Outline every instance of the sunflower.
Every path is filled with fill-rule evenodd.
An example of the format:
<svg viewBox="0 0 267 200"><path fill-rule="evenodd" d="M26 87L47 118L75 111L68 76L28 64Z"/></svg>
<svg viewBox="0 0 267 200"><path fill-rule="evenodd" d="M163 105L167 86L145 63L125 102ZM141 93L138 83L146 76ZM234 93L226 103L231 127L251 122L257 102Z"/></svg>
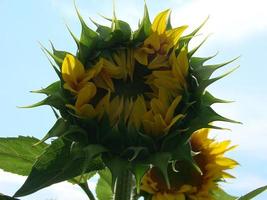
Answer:
<svg viewBox="0 0 267 200"><path fill-rule="evenodd" d="M181 162L177 161L175 165L176 172L170 170L171 188L168 188L164 180L159 172L156 168L152 168L143 178L141 186L142 190L152 195L152 200L183 200L187 199L196 200L210 200L214 199L212 196L212 191L219 189L218 183L226 178L234 178L233 176L226 172L226 170L234 168L238 163L231 159L224 156L224 153L234 148L236 146L230 146L230 141L226 141L218 142L213 139L208 138L209 129L201 129L193 134L190 141L192 149L194 153L193 159L199 168L199 171L191 167L185 162Z"/></svg>
<svg viewBox="0 0 267 200"><path fill-rule="evenodd" d="M152 34L142 43L135 47L115 50L108 56L100 56L94 64L86 68L78 58L68 53L63 61L61 71L64 82L64 88L72 93L76 99L74 104L65 105L72 110L79 116L92 118L96 117L100 120L104 114L108 115L110 123L113 127L122 121L130 128L134 128L137 130L143 128L146 133L155 136L166 134L175 123L184 117L181 113L177 113L176 109L180 102L187 85L186 81L188 74L188 66L187 49L183 47L177 56L175 52L181 35L187 26L166 30L169 16L169 9L159 14L155 19L152 25Z"/></svg>

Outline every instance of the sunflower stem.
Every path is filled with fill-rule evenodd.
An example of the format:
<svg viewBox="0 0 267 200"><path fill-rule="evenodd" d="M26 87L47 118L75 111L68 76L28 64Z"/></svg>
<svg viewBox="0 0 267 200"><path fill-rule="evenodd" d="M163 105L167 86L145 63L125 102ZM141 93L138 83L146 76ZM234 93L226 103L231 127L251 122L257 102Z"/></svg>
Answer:
<svg viewBox="0 0 267 200"><path fill-rule="evenodd" d="M127 170L126 170L121 173L121 174L117 179L115 189L115 193L114 200L131 200L132 192L133 177L131 172Z"/></svg>
<svg viewBox="0 0 267 200"><path fill-rule="evenodd" d="M83 190L87 195L89 199L90 200L96 200L93 194L89 188L87 182L85 183L80 183L78 184Z"/></svg>

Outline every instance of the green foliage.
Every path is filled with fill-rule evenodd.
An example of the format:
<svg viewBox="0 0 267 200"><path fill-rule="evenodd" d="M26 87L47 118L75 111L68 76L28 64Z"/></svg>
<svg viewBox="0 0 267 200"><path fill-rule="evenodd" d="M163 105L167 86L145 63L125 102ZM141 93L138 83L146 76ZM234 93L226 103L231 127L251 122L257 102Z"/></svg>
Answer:
<svg viewBox="0 0 267 200"><path fill-rule="evenodd" d="M225 191L220 188L217 189L212 191L212 195L214 199L215 200L235 200L238 198L236 197L235 197L226 193Z"/></svg>
<svg viewBox="0 0 267 200"><path fill-rule="evenodd" d="M0 193L0 200L18 200L18 199L8 196L4 195Z"/></svg>
<svg viewBox="0 0 267 200"><path fill-rule="evenodd" d="M98 200L111 200L113 199L112 184L112 177L110 172L107 168L105 169L98 172L98 173L100 177L97 183L96 188L96 193Z"/></svg>
<svg viewBox="0 0 267 200"><path fill-rule="evenodd" d="M67 121L62 118L59 118L54 125L44 137L42 140L37 143L37 144L45 142L46 140L52 137L59 137L66 133L68 131L69 125Z"/></svg>
<svg viewBox="0 0 267 200"><path fill-rule="evenodd" d="M139 26L138 30L134 32L133 39L136 42L141 42L145 40L150 34L151 30L151 24L148 11L147 5L145 3L144 10L144 14L143 18L141 22L141 24L139 24Z"/></svg>
<svg viewBox="0 0 267 200"><path fill-rule="evenodd" d="M250 200L257 196L263 192L267 190L267 185L262 187L261 187L252 191L245 195L237 199L238 200Z"/></svg>
<svg viewBox="0 0 267 200"><path fill-rule="evenodd" d="M20 175L27 176L30 172L33 165L39 155L42 154L47 145L43 143L37 146L33 145L38 142L39 142L39 140L33 137L28 137L20 136L17 138L0 138L0 168L4 170L5 171L13 173Z"/></svg>
<svg viewBox="0 0 267 200"><path fill-rule="evenodd" d="M31 171L27 179L21 188L16 192L15 196L25 196L50 185L73 178L82 174L97 170L99 169L99 165L92 164L93 159L100 154L104 150L97 146L87 146L86 150L78 146L74 146L69 142L65 141L61 139L56 139L58 140L53 141L51 145L47 147L45 151L37 160L33 166ZM87 149L91 149L90 155L88 155Z"/></svg>

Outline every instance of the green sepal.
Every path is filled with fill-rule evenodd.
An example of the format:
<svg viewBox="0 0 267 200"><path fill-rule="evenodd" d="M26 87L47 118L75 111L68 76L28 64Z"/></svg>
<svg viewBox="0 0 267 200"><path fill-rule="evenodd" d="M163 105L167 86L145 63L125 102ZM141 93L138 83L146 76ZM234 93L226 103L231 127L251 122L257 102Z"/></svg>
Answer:
<svg viewBox="0 0 267 200"><path fill-rule="evenodd" d="M172 13L171 9L170 12L168 16L167 23L166 30L171 30L172 29L171 20L171 11Z"/></svg>
<svg viewBox="0 0 267 200"><path fill-rule="evenodd" d="M122 173L123 171L128 170L129 170L129 162L120 158L120 157L105 155L104 153L103 157L102 157L105 164L109 169L112 175L112 179L111 186L113 192L114 192L115 184L118 178Z"/></svg>
<svg viewBox="0 0 267 200"><path fill-rule="evenodd" d="M210 93L207 91L205 91L201 98L202 104L206 106L210 106L216 103L231 103L234 101L230 101L219 99L215 97Z"/></svg>
<svg viewBox="0 0 267 200"><path fill-rule="evenodd" d="M94 144L90 144L92 145L89 145L84 148L83 149L85 157L84 165L83 166L82 175L87 172L88 166L90 165L90 161L94 159L97 156L103 153L109 151L106 148L101 145Z"/></svg>
<svg viewBox="0 0 267 200"><path fill-rule="evenodd" d="M41 49L43 53L44 53L48 60L51 65L56 73L60 79L61 80L62 80L62 76L61 71L57 68L59 67L56 67L52 61L51 62L49 55L48 57L47 52L43 46Z"/></svg>
<svg viewBox="0 0 267 200"><path fill-rule="evenodd" d="M217 77L209 79L199 80L199 86L197 90L198 90L197 93L199 95L203 94L203 93L208 86L221 79L227 76L233 72L240 67L238 66L221 75ZM204 73L198 73L203 75L200 76L204 77Z"/></svg>
<svg viewBox="0 0 267 200"><path fill-rule="evenodd" d="M92 53L92 52L96 46L97 42L98 42L99 38L98 34L87 26L87 25L80 14L76 6L75 5L76 12L80 21L82 27L80 39L79 44L79 48L78 57L82 63L86 63L87 59L89 59Z"/></svg>
<svg viewBox="0 0 267 200"><path fill-rule="evenodd" d="M47 87L39 90L31 91L33 93L37 93L46 94L48 96L54 94L60 90L61 90L61 81L57 81L53 83Z"/></svg>
<svg viewBox="0 0 267 200"><path fill-rule="evenodd" d="M50 41L53 52L54 57L58 59L55 59L56 64L58 65L60 69L61 69L63 61L67 54L71 54L70 53L65 51L61 51L56 49L55 48L52 42ZM56 60L60 59L59 60L59 61Z"/></svg>
<svg viewBox="0 0 267 200"><path fill-rule="evenodd" d="M194 129L194 131L195 131L202 128L208 128L212 127L209 125L211 122L218 121L233 123L241 124L241 122L240 122L226 118L218 114L210 107L205 107L203 106L200 110L196 111L198 112L198 114L196 118L192 120L189 126L190 128L188 129Z"/></svg>
<svg viewBox="0 0 267 200"><path fill-rule="evenodd" d="M95 191L98 199L101 200L112 200L113 198L113 194L111 184L112 186L112 178L110 170L109 171L107 167L106 169L99 171L98 173L100 177L98 180Z"/></svg>
<svg viewBox="0 0 267 200"><path fill-rule="evenodd" d="M99 35L101 39L105 41L109 41L111 38L112 29L109 27L99 24L90 18L90 20L94 23L97 28L96 31Z"/></svg>
<svg viewBox="0 0 267 200"><path fill-rule="evenodd" d="M62 181L68 180L74 177L81 175L84 170L84 165L88 166L85 171L87 173L96 170L93 162L91 166L91 159L89 163L88 160L83 149L79 147L73 149L73 145L69 142L61 139L57 139L52 142L47 148L42 155L38 158L33 167L28 177L22 187L15 193L14 197L24 196L30 194L39 190L43 188ZM98 151L93 153L99 154Z"/></svg>
<svg viewBox="0 0 267 200"><path fill-rule="evenodd" d="M242 196L236 200L250 200L257 196L263 192L267 190L267 185L265 186L264 186L254 190L243 196Z"/></svg>
<svg viewBox="0 0 267 200"><path fill-rule="evenodd" d="M215 200L235 200L238 198L236 197L235 197L226 193L225 191L220 188L218 188L211 191L212 196L214 199Z"/></svg>
<svg viewBox="0 0 267 200"><path fill-rule="evenodd" d="M112 36L115 43L126 42L127 42L131 39L132 35L132 31L130 25L124 21L115 19L114 21L115 27L112 31Z"/></svg>
<svg viewBox="0 0 267 200"><path fill-rule="evenodd" d="M69 128L69 124L65 119L61 118L59 118L54 125L43 138L43 139L36 143L35 145L39 145L39 144L44 142L48 139L54 137L59 137L63 135L68 129Z"/></svg>
<svg viewBox="0 0 267 200"><path fill-rule="evenodd" d="M190 63L191 68L194 69L198 69L202 67L203 67L204 63L218 55L218 53L214 54L213 56L205 57L191 57L189 61Z"/></svg>
<svg viewBox="0 0 267 200"><path fill-rule="evenodd" d="M195 36L199 31L206 23L208 21L209 17L207 17L202 23L202 24L189 34L185 36L183 36L180 40L180 44L184 44L188 45L192 38L195 37Z"/></svg>
<svg viewBox="0 0 267 200"><path fill-rule="evenodd" d="M123 157L127 157L128 159L128 161L132 162L134 160L143 152L146 154L148 154L148 149L146 147L136 146L130 146L132 147L128 147L121 155Z"/></svg>
<svg viewBox="0 0 267 200"><path fill-rule="evenodd" d="M55 55L53 54L55 53L50 52L48 49L43 46L42 47L43 51L45 52L52 57L56 64L60 67L62 66L63 61L64 60L60 58Z"/></svg>
<svg viewBox="0 0 267 200"><path fill-rule="evenodd" d="M200 47L206 42L210 35L209 35L204 38L204 39L198 46L191 50L188 54L188 58L191 58Z"/></svg>
<svg viewBox="0 0 267 200"><path fill-rule="evenodd" d="M33 108L46 105L51 106L57 109L60 109L65 108L65 104L68 102L66 100L61 93L58 93L51 95L46 98L43 100L37 103L27 106L21 106L18 108Z"/></svg>
<svg viewBox="0 0 267 200"><path fill-rule="evenodd" d="M67 30L68 30L71 36L75 42L77 46L78 49L80 45L80 41L79 40L71 30L69 27L70 26L65 25L67 26Z"/></svg>
<svg viewBox="0 0 267 200"><path fill-rule="evenodd" d="M150 168L150 166L146 164L140 163L132 163L131 165L131 169L130 169L131 171L134 175L136 183L136 187L137 193L138 194L140 193L140 189L141 181L143 177Z"/></svg>
<svg viewBox="0 0 267 200"><path fill-rule="evenodd" d="M231 60L220 64L210 65L203 66L201 65L195 66L197 65L193 66L194 67L193 72L196 77L201 80L208 80L215 71L235 61L240 57L236 57L238 58L235 58Z"/></svg>
<svg viewBox="0 0 267 200"><path fill-rule="evenodd" d="M170 183L168 174L168 170L169 160L170 162L172 158L171 153L163 152L157 152L149 157L148 160L149 164L151 164L155 167L159 169L163 176L165 180L167 186L170 190Z"/></svg>
<svg viewBox="0 0 267 200"><path fill-rule="evenodd" d="M134 32L133 37L134 42L142 42L150 35L151 31L151 21L150 21L148 9L146 3L144 6L144 15L142 20L137 31Z"/></svg>

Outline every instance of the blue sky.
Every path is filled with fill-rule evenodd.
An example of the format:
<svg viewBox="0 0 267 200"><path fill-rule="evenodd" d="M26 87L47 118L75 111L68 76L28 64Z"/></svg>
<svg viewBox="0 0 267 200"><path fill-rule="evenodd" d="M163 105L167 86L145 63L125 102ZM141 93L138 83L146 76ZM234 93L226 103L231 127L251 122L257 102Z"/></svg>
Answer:
<svg viewBox="0 0 267 200"><path fill-rule="evenodd" d="M192 29L203 21L206 17L211 16L206 26L202 31L203 35L199 36L192 45L197 44L205 35L212 33L210 38L198 53L201 57L211 55L219 51L218 56L211 62L215 63L241 55L240 59L231 66L241 65L236 72L209 88L216 96L236 101L235 103L215 106L218 111L226 116L243 122L243 125L222 124L225 126L231 128L232 132L218 131L213 132L214 137L221 139L231 139L233 143L239 145L238 149L228 154L242 164L232 172L238 178L223 186L231 193L240 195L256 187L267 184L267 158L266 154L267 150L267 105L267 81L266 77L267 71L266 61L267 53L267 14L265 10L267 3L263 0L167 0L163 1L147 0L152 19L160 11L166 8L172 8L172 17L174 25L188 24ZM31 0L24 1L6 0L0 0L1 25L0 38L1 77L0 81L1 89L0 107L1 111L0 119L1 123L0 137L23 135L31 135L39 138L43 136L53 124L55 119L49 107L43 107L32 109L19 109L15 106L30 104L42 99L43 96L29 93L29 91L45 87L57 78L48 61L40 49L39 42L49 47L49 40L53 41L57 48L75 52L75 45L66 28L66 23L78 37L80 30L80 25L75 13L72 0L45 0L41 1ZM112 16L112 0L81 0L76 0L79 10L90 26L94 27L88 18L91 17L102 23L107 23L97 14L100 13L106 16ZM27 200L32 199L86 199L80 190L67 183L62 183L50 187L30 196L21 199ZM127 1L117 0L117 17L127 21L135 28L137 27L138 19L142 17L143 9L143 0L131 0ZM23 182L25 178L0 171L0 193L13 194ZM267 193L254 199L259 200L267 199ZM94 188L94 181L89 184Z"/></svg>

